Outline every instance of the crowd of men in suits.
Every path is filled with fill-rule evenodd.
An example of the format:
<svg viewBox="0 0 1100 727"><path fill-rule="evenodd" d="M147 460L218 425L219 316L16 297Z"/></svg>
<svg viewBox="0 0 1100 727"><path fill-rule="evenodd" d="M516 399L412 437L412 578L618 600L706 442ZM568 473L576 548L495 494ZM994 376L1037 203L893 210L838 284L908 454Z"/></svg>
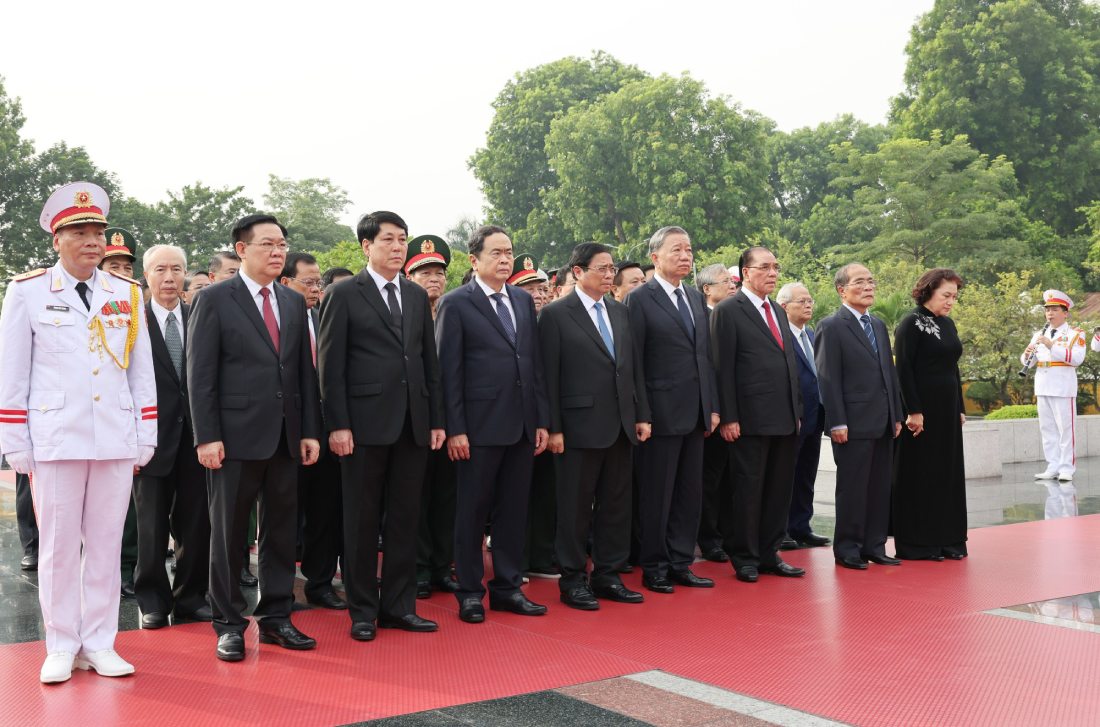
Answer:
<svg viewBox="0 0 1100 727"><path fill-rule="evenodd" d="M891 446L903 419L886 327L868 312L876 283L863 265L847 264L835 276L843 306L811 332L814 300L796 281L775 292L781 269L770 249L750 246L733 267L704 267L687 286L695 265L690 234L678 226L661 227L648 241L649 265L614 261L611 247L580 243L552 280L530 255L516 255L506 229L481 226L468 241L470 280L445 293L450 250L436 235L408 239L408 224L394 212L370 212L357 225L366 264L362 271L320 270L312 255L290 251L286 229L273 215L248 215L232 228L232 248L189 277L185 253L175 246L153 245L143 256L148 303L107 327L133 336L103 343L89 375L81 350L67 360L61 352L121 306L77 307L87 288L137 285L119 272L96 271L105 250L106 194L82 182L74 213L71 184L43 211L43 227L53 235L59 265L19 276L9 288L0 329L0 447L18 472L33 472L40 526L49 503L38 487L56 460L70 460L69 420L49 419L37 401L61 410L79 397L44 398L37 382L47 368L68 371L74 385L98 387L99 368L115 372L128 423L114 426L135 448L106 457L93 447L81 458L125 460L125 473L84 469L70 476L91 487L132 491L138 539L134 586L144 628L210 620L217 635L217 658L243 660L250 514L257 508L259 600L253 612L262 642L305 651L317 644L291 623L296 560L300 560L310 604L349 611L351 639L372 641L378 628L433 632L439 625L416 614L416 601L439 589L455 594L464 623L484 622L486 591L489 609L539 617L549 610L523 594L525 575L558 577L561 603L580 610L598 610L601 601L644 602L620 577L638 565L643 589L660 594L715 584L690 570L697 555L731 564L737 580L753 583L762 575L801 577L805 570L783 562L781 550L829 544L809 527L821 433L830 433L838 465L835 561L846 569L899 563L885 553ZM103 528L112 545L87 556L83 576L71 561L74 535L42 526L39 563L48 652L41 681L65 681L74 664L114 677L134 670L113 651L114 626L101 623L94 639L82 642L81 617L118 608L119 577L91 583L88 572L118 554L126 498L113 497ZM155 424L155 443L125 434L150 420ZM484 584L485 534L491 538L492 578ZM169 580L164 561L171 535L176 574ZM45 582L62 563L74 580ZM60 308L77 326L50 323ZM332 587L339 569L347 601ZM64 602L69 623L51 618Z"/></svg>

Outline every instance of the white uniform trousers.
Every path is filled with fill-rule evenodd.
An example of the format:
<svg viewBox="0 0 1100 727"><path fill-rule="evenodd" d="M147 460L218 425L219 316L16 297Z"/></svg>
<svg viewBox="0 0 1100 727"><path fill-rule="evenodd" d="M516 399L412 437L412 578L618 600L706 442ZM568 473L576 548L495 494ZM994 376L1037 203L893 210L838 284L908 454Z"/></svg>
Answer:
<svg viewBox="0 0 1100 727"><path fill-rule="evenodd" d="M134 459L110 460L68 460L36 462L31 482L40 533L38 574L41 608L46 631L46 653L112 650L118 628L121 576L119 568L122 533L132 486Z"/></svg>
<svg viewBox="0 0 1100 727"><path fill-rule="evenodd" d="M1044 454L1047 463L1046 472L1072 476L1075 471L1075 428L1076 406L1074 397L1037 396L1038 416Z"/></svg>

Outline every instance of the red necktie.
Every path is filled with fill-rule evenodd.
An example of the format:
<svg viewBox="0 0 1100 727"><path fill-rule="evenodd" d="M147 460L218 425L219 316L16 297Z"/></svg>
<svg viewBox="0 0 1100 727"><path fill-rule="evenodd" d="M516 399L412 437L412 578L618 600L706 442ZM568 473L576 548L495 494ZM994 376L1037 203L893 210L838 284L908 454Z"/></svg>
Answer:
<svg viewBox="0 0 1100 727"><path fill-rule="evenodd" d="M784 349L783 340L772 313L771 308L766 300L762 305L765 311L767 323L773 336L781 349Z"/></svg>
<svg viewBox="0 0 1100 727"><path fill-rule="evenodd" d="M264 322L272 341L274 347L277 353L279 352L280 339L278 326L270 299L271 289L264 287L259 291L263 299L262 308Z"/></svg>

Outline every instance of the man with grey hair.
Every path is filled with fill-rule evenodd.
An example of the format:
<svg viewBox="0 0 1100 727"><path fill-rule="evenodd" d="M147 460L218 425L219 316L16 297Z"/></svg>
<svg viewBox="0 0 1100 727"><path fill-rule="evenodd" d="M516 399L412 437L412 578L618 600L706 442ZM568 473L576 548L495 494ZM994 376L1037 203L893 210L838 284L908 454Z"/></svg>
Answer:
<svg viewBox="0 0 1100 727"><path fill-rule="evenodd" d="M815 344L815 359L825 411L825 426L830 435L836 464L836 524L833 549L837 565L851 569L866 570L868 561L881 565L900 566L900 560L886 555L885 548L889 523L893 441L900 433L903 418L898 381L891 350L889 333L884 323L867 312L875 300L876 282L867 268L859 263L850 263L837 270L834 283L842 301L841 309L819 323Z"/></svg>
<svg viewBox="0 0 1100 727"><path fill-rule="evenodd" d="M168 625L170 615L174 623L212 620L207 602L210 526L204 470L195 455L185 366L186 334L189 306L180 300L186 269L186 255L181 248L170 245L155 245L144 251L143 273L152 295L144 309L148 321L159 412L158 441L154 457L136 472L133 481L133 496L136 513L138 550L134 587L140 610L140 624L142 629L158 629ZM174 538L176 568L174 580L170 585L164 563L170 530Z"/></svg>
<svg viewBox="0 0 1100 727"><path fill-rule="evenodd" d="M813 515L814 488L819 461L824 415L813 352L814 333L809 324L814 312L814 300L803 283L796 281L782 285L775 298L787 314L788 324L796 344L795 350L803 405L801 422L796 451L793 484L785 538L780 544L780 550L790 550L798 548L824 546L830 542L828 538L813 533L810 523Z"/></svg>
<svg viewBox="0 0 1100 727"><path fill-rule="evenodd" d="M715 263L702 268L696 275L696 284L705 299L708 309L712 309L720 302L730 296L731 279L728 269L722 263Z"/></svg>
<svg viewBox="0 0 1100 727"><path fill-rule="evenodd" d="M690 237L683 228L672 226L660 228L649 241L649 253L656 271L653 279L626 296L633 339L643 354L646 391L652 412L652 437L635 449L639 486L640 563L643 570L643 586L657 593L673 593L675 583L686 587L713 587L713 581L691 573L700 515L703 449L704 438L712 432L718 421L715 373L710 363L709 315L702 295L681 282L691 272L693 257Z"/></svg>

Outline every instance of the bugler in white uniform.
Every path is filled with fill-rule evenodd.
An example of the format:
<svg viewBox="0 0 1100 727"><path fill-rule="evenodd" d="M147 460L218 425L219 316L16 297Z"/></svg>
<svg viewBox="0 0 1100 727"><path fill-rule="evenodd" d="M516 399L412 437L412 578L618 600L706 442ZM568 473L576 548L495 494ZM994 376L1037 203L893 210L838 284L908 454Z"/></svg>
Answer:
<svg viewBox="0 0 1100 727"><path fill-rule="evenodd" d="M1077 385L1076 367L1083 363L1086 353L1086 333L1066 321L1052 331L1047 331L1046 336L1053 344L1037 343L1043 332L1036 333L1028 347L1035 346L1035 390L1046 468L1043 472L1036 475L1039 480L1057 477L1065 482L1071 480L1075 471L1075 429ZM1064 306L1067 311L1072 308L1073 302L1064 292L1048 289L1044 294L1044 306ZM1021 363L1027 363L1028 355L1026 350L1021 357Z"/></svg>
<svg viewBox="0 0 1100 727"><path fill-rule="evenodd" d="M77 288L78 280L63 264L66 253L55 243L63 257L54 267L18 275L8 287L0 320L0 448L18 471L30 470L40 533L39 585L48 656L41 675L43 682L65 681L74 665L114 677L134 670L113 651L119 608L121 535L132 483L133 466L147 463L157 442L156 388L150 346L139 285L133 280L93 269L85 281L87 307ZM77 183L54 192L43 213L43 227L61 239L61 227L93 224L105 226L106 194L93 184ZM66 248L94 257L95 237ZM100 243L105 242L101 230L92 228Z"/></svg>

